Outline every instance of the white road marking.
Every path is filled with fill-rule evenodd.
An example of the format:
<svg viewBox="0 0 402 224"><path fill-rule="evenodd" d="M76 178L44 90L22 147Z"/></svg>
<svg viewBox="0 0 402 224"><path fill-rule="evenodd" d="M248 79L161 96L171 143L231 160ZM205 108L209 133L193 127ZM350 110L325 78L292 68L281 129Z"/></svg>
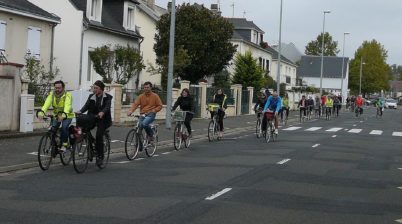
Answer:
<svg viewBox="0 0 402 224"><path fill-rule="evenodd" d="M307 131L316 131L321 129L323 127L311 127L311 128L304 130Z"/></svg>
<svg viewBox="0 0 402 224"><path fill-rule="evenodd" d="M392 136L395 136L402 137L402 132L394 132L393 131Z"/></svg>
<svg viewBox="0 0 402 224"><path fill-rule="evenodd" d="M398 220L393 220L398 223L402 223L402 219L396 219Z"/></svg>
<svg viewBox="0 0 402 224"><path fill-rule="evenodd" d="M300 129L302 127L288 127L290 128L282 129L286 131L291 131Z"/></svg>
<svg viewBox="0 0 402 224"><path fill-rule="evenodd" d="M353 127L356 127L358 125L354 124Z"/></svg>
<svg viewBox="0 0 402 224"><path fill-rule="evenodd" d="M111 143L120 142L122 141L119 140L111 140Z"/></svg>
<svg viewBox="0 0 402 224"><path fill-rule="evenodd" d="M230 191L231 190L233 189L231 188L226 188L222 190L214 194L213 194L210 196L204 199L207 200L212 200Z"/></svg>
<svg viewBox="0 0 402 224"><path fill-rule="evenodd" d="M138 158L134 160L140 161L138 160L143 160L145 158Z"/></svg>
<svg viewBox="0 0 402 224"><path fill-rule="evenodd" d="M37 156L38 154L38 152L30 152L32 153L28 153L26 154Z"/></svg>
<svg viewBox="0 0 402 224"><path fill-rule="evenodd" d="M325 131L330 132L336 132L344 128L332 128Z"/></svg>
<svg viewBox="0 0 402 224"><path fill-rule="evenodd" d="M289 159L284 159L276 163L279 165L282 165L291 160L292 159L287 158Z"/></svg>
<svg viewBox="0 0 402 224"><path fill-rule="evenodd" d="M398 168L398 170L402 170L402 168Z"/></svg>
<svg viewBox="0 0 402 224"><path fill-rule="evenodd" d="M170 152L165 152L163 153L160 154L166 155L172 153Z"/></svg>
<svg viewBox="0 0 402 224"><path fill-rule="evenodd" d="M336 138L337 136L338 135L333 135L332 138Z"/></svg>
<svg viewBox="0 0 402 224"><path fill-rule="evenodd" d="M363 121L360 121L360 123L363 123Z"/></svg>
<svg viewBox="0 0 402 224"><path fill-rule="evenodd" d="M397 187L397 189L402 190L402 187Z"/></svg>
<svg viewBox="0 0 402 224"><path fill-rule="evenodd" d="M350 129L345 129L343 130L348 131Z"/></svg>
<svg viewBox="0 0 402 224"><path fill-rule="evenodd" d="M112 162L110 163L119 164L123 164L131 162L129 161L120 161L118 162Z"/></svg>
<svg viewBox="0 0 402 224"><path fill-rule="evenodd" d="M352 129L347 132L351 133L359 133L363 130L361 129Z"/></svg>
<svg viewBox="0 0 402 224"><path fill-rule="evenodd" d="M316 147L320 146L320 144L316 144L312 146L312 148L316 148Z"/></svg>
<svg viewBox="0 0 402 224"><path fill-rule="evenodd" d="M381 135L383 132L384 131L378 130L373 130L368 134L375 135Z"/></svg>
<svg viewBox="0 0 402 224"><path fill-rule="evenodd" d="M160 155L158 154L154 154L153 157L158 157Z"/></svg>

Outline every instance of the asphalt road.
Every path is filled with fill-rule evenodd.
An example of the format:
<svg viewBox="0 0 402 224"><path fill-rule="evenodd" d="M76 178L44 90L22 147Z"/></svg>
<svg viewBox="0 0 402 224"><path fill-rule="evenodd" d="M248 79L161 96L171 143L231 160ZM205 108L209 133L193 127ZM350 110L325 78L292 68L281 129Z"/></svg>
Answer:
<svg viewBox="0 0 402 224"><path fill-rule="evenodd" d="M79 175L74 172L71 166L65 167L54 164L49 171L43 172L36 168L0 174L0 223L179 223L240 223L268 223L278 224L307 223L311 224L336 223L362 223L366 224L393 223L402 218L402 190L398 189L402 184L402 151L400 147L402 138L402 111L386 110L383 118L376 120L374 110L369 108L361 118L354 118L351 113L343 113L340 117L327 121L319 119L281 128L277 142L267 143L255 137L252 130L227 134L224 140L210 143L203 140L195 141L189 149L180 151L162 150L157 156L128 162L122 154L113 154L110 166L100 171L91 163L86 173Z"/></svg>

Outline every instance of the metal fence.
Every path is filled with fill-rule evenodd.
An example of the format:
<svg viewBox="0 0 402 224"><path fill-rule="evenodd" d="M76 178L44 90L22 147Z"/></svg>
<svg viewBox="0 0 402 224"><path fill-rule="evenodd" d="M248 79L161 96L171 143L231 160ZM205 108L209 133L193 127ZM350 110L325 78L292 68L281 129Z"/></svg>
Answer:
<svg viewBox="0 0 402 224"><path fill-rule="evenodd" d="M226 102L227 102L228 105L234 105L235 101L234 94L232 89L223 89L224 94L226 94L227 98ZM208 87L207 90L207 104L212 102L213 100L213 98L216 93L216 88L214 87Z"/></svg>
<svg viewBox="0 0 402 224"><path fill-rule="evenodd" d="M249 90L242 90L242 95L241 99L242 97L241 104L241 114L249 114L249 109L250 111L249 104Z"/></svg>

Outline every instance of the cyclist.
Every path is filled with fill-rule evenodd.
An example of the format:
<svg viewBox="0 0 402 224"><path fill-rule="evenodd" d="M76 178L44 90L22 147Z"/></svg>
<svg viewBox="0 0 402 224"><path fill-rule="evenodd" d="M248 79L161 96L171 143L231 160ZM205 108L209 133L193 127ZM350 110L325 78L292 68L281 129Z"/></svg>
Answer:
<svg viewBox="0 0 402 224"><path fill-rule="evenodd" d="M277 136L278 132L278 115L279 111L282 107L282 103L281 96L280 98L275 90L269 98L268 98L264 108L264 111L262 112L274 111L275 113L274 117L275 121L274 123L275 129L275 133ZM263 122L263 126L262 130L266 131L266 126L267 120L265 116L264 117ZM265 122L265 126L264 124Z"/></svg>
<svg viewBox="0 0 402 224"><path fill-rule="evenodd" d="M302 117L302 111L303 113L303 117L307 117L306 116L307 100L306 99L304 95L303 95L301 100L300 100L298 104L298 108L300 108L300 121Z"/></svg>
<svg viewBox="0 0 402 224"><path fill-rule="evenodd" d="M152 82L146 81L143 86L144 93L137 97L128 111L127 114L129 116L140 106L140 115L141 113L140 122L141 128L144 128L147 135L148 141L151 142L154 140L154 135L153 131L149 125L155 120L156 115L162 108L162 102L160 98L156 93L152 92Z"/></svg>
<svg viewBox="0 0 402 224"><path fill-rule="evenodd" d="M319 117L320 115L321 117L321 102L319 97L317 96L315 96L315 103L314 101L315 106L314 104L315 115Z"/></svg>
<svg viewBox="0 0 402 224"><path fill-rule="evenodd" d="M364 99L362 97L362 95L359 95L355 100L356 110L359 110L361 115L362 113L363 115L363 111Z"/></svg>
<svg viewBox="0 0 402 224"><path fill-rule="evenodd" d="M307 99L307 112L309 119L311 115L314 107L314 101L312 97L313 96L309 96L309 99Z"/></svg>
<svg viewBox="0 0 402 224"><path fill-rule="evenodd" d="M226 103L227 98L226 94L224 94L222 89L220 88L218 88L216 93L213 97L213 99L212 103L215 103L219 105L218 116L218 122L220 129L218 134L221 139L223 136L224 127L223 124L223 120L225 113L226 108L227 110L227 101ZM214 112L211 112L211 119L213 118L214 114Z"/></svg>
<svg viewBox="0 0 402 224"><path fill-rule="evenodd" d="M385 102L384 99L380 97L381 98L379 98L375 101L375 105L380 112L380 116L384 115L383 114L383 111L385 106Z"/></svg>
<svg viewBox="0 0 402 224"><path fill-rule="evenodd" d="M41 109L43 112L43 114L39 113L39 119L43 119L44 113L51 107L53 108L53 114L58 117L54 121L52 125L53 128L57 128L60 124L62 125L61 130L60 138L61 142L61 148L60 150L64 152L69 146L68 138L69 136L69 127L71 123L74 116L72 109L72 97L70 92L65 92L65 85L63 81L59 80L59 81L54 82L54 90L47 97L44 104Z"/></svg>
<svg viewBox="0 0 402 224"><path fill-rule="evenodd" d="M285 110L285 118L288 118L289 112L289 102L287 93L285 93L285 94L282 98L282 108L280 110L281 117L281 121L283 121L283 113Z"/></svg>
<svg viewBox="0 0 402 224"><path fill-rule="evenodd" d="M334 102L331 96L328 95L326 98L325 106L326 108L326 116L329 112L329 116L331 116L331 111L333 107L334 103Z"/></svg>
<svg viewBox="0 0 402 224"><path fill-rule="evenodd" d="M103 137L106 130L112 125L111 108L111 104L113 96L109 94L104 92L105 85L102 81L98 80L92 85L93 93L94 94L90 94L84 106L80 110L75 113L80 114L84 113L88 110L88 114L92 116L98 118L91 121L96 123L91 127L97 127L96 134L95 145L95 149L97 152L97 157L96 162L99 166L103 164L104 154L104 144Z"/></svg>
<svg viewBox="0 0 402 224"><path fill-rule="evenodd" d="M333 112L334 116L336 113L336 116L339 116L339 112L341 104L339 98L336 96L334 96L333 99Z"/></svg>
<svg viewBox="0 0 402 224"><path fill-rule="evenodd" d="M258 98L257 102L254 107L254 110L257 115L258 119L260 117L263 109L265 105L267 98L265 94L266 93L261 92L259 97Z"/></svg>
<svg viewBox="0 0 402 224"><path fill-rule="evenodd" d="M188 131L189 137L191 137L192 130L191 127L191 121L193 118L194 107L194 103L193 99L190 95L189 89L185 88L184 88L181 93L181 95L177 100L172 108L172 112L175 111L178 106L179 106L182 111L188 111L186 114L184 124L186 127Z"/></svg>

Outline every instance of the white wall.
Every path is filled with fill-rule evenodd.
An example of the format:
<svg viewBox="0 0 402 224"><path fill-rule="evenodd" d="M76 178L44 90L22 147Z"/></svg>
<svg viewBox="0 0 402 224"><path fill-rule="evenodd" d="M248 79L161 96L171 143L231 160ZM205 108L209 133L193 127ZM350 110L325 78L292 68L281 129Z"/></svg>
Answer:
<svg viewBox="0 0 402 224"><path fill-rule="evenodd" d="M339 78L323 78L322 81L322 89L328 92L331 92L337 95L341 92L341 79ZM303 82L306 82L307 85L310 86L320 89L320 78L307 77L303 77ZM348 80L346 77L343 82L343 90L344 90L342 95L345 100L347 95Z"/></svg>
<svg viewBox="0 0 402 224"><path fill-rule="evenodd" d="M83 71L81 79L81 83L82 83L81 87L84 89L89 89L93 82L102 78L92 70L90 77L88 77L89 54L88 52L98 47L109 44L113 47L116 45L127 46L127 44L136 48L138 48L138 42L135 38L131 37L126 37L118 35L113 35L112 33L108 33L91 29L85 31L84 36L83 52L82 65L82 71Z"/></svg>
<svg viewBox="0 0 402 224"><path fill-rule="evenodd" d="M280 79L280 83L286 83L286 76L290 76L291 77L291 81L290 86L292 87L296 86L296 66L286 63L285 64L282 60L281 62ZM272 64L272 67L270 75L275 81L277 80L278 62L278 60L274 60Z"/></svg>
<svg viewBox="0 0 402 224"><path fill-rule="evenodd" d="M29 1L47 11L55 14L61 18L61 24L57 25L55 30L54 56L56 59L54 65L60 69L60 76L59 78L66 82L66 88L69 90L79 88L79 78L80 58L81 36L83 16L83 12L76 10L69 0L59 0L55 1L43 0L29 0Z"/></svg>

